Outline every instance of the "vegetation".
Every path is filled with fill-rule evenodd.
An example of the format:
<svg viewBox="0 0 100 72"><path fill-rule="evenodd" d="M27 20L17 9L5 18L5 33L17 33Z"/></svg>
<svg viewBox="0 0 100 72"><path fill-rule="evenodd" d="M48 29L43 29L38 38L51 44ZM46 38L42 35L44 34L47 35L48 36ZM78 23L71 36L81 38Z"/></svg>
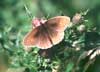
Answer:
<svg viewBox="0 0 100 72"><path fill-rule="evenodd" d="M100 8L99 10L100 5L100 1L98 0L4 0L0 2L0 72L100 72ZM71 23L69 27L65 30L65 33L64 40L58 44L47 50L42 50L38 48L34 47L32 49L23 47L22 42L24 36L31 30L32 26L32 18L36 17L49 19L50 18L59 15L66 15L70 17L71 19ZM79 14L80 15L78 21L74 19L77 14Z"/></svg>

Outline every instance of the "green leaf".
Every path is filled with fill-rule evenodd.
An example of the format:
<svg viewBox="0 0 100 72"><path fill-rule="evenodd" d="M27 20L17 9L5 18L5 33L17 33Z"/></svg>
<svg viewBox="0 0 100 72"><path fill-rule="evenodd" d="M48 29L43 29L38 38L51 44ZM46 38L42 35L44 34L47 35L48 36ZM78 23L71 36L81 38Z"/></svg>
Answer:
<svg viewBox="0 0 100 72"><path fill-rule="evenodd" d="M73 62L69 62L66 68L66 71L64 72L71 72L73 68L74 64Z"/></svg>

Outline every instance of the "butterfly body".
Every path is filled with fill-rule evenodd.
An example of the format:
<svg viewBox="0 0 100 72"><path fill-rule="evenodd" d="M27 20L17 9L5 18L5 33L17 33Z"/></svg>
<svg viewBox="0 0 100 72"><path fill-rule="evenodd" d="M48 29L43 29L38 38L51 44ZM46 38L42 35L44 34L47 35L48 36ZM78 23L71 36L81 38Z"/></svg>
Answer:
<svg viewBox="0 0 100 72"><path fill-rule="evenodd" d="M52 46L57 44L63 40L64 36L64 31L70 22L70 18L66 16L59 16L52 18L48 20L36 19L32 21L34 27L35 25L35 28L31 30L32 31L28 33L25 37L23 41L23 45L29 47L37 46L38 47L42 49L47 49L52 47Z"/></svg>

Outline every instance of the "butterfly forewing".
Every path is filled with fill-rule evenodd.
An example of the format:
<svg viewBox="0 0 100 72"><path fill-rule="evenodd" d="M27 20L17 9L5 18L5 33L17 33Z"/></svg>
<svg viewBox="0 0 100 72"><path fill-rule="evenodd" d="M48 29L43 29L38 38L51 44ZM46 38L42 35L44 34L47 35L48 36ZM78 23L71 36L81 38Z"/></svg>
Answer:
<svg viewBox="0 0 100 72"><path fill-rule="evenodd" d="M23 40L23 45L29 47L31 47L37 44L37 40L38 40L36 36L37 32L38 34L38 29L33 29L32 31L27 34Z"/></svg>
<svg viewBox="0 0 100 72"><path fill-rule="evenodd" d="M45 25L48 31L48 34L52 41L54 45L59 43L61 40L62 42L62 40L64 37L64 31L69 24L70 22L70 18L66 16L59 16L52 18L47 21Z"/></svg>
<svg viewBox="0 0 100 72"><path fill-rule="evenodd" d="M70 18L66 16L59 16L52 18L45 22L45 24L46 28L47 28L58 31L64 31L69 24L70 22Z"/></svg>
<svg viewBox="0 0 100 72"><path fill-rule="evenodd" d="M29 33L27 34L23 41L23 45L29 47L37 46L38 47L42 49L46 49L51 47L52 45L52 44L48 37L48 34L47 34L45 29L41 26L38 27L34 29Z"/></svg>

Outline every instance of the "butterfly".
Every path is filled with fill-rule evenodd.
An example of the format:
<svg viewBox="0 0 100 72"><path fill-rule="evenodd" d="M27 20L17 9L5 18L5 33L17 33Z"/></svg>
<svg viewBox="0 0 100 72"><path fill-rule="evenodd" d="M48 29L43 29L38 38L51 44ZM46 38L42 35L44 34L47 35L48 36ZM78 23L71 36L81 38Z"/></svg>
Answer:
<svg viewBox="0 0 100 72"><path fill-rule="evenodd" d="M47 20L45 20L37 18L33 19L32 23L34 28L32 28L32 30L24 37L23 41L23 45L26 47L35 47L35 46L41 49L46 49L50 48L55 45L59 43L63 40L64 36L64 31L68 26L70 23L70 17L66 16L58 16L51 18Z"/></svg>

